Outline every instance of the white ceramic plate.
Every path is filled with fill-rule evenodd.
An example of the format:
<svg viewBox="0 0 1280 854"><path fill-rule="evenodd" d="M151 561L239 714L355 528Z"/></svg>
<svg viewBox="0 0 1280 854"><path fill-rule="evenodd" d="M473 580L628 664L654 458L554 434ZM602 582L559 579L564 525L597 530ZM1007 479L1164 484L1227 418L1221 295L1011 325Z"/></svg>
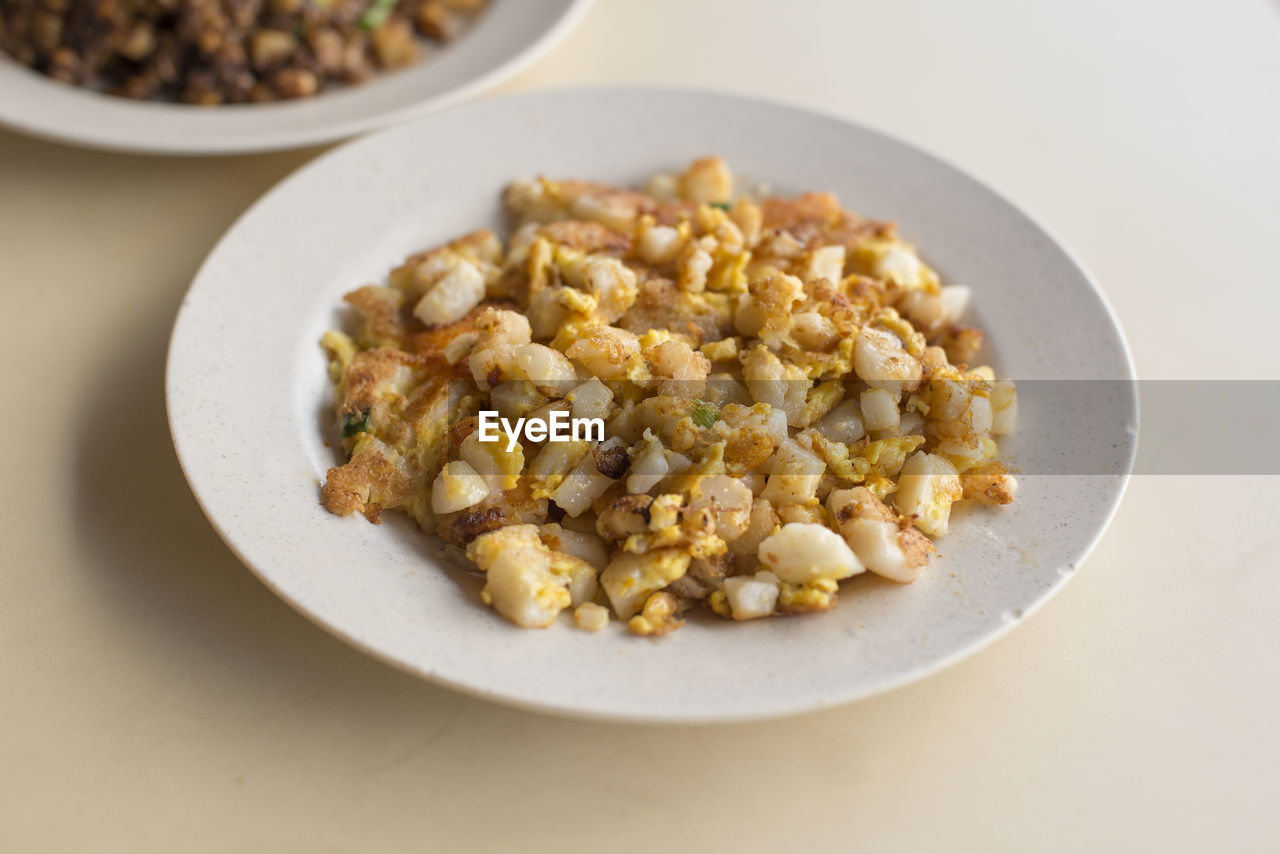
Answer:
<svg viewBox="0 0 1280 854"><path fill-rule="evenodd" d="M409 68L378 74L365 84L334 89L313 98L286 102L205 108L182 104L133 101L60 84L22 66L0 52L0 125L44 138L104 149L171 154L222 154L292 148L334 141L417 117L430 110L458 102L511 78L546 53L581 20L592 0L491 0L490 6L448 47L427 49L422 60Z"/></svg>
<svg viewBox="0 0 1280 854"><path fill-rule="evenodd" d="M348 144L308 164L269 193L236 223L204 264L179 313L168 360L167 393L172 434L186 475L206 514L233 550L281 596L342 639L404 669L461 690L508 703L574 715L649 721L703 721L756 718L814 709L884 691L943 667L1005 632L1067 580L1109 522L1123 491L1135 444L1136 416L1131 367L1119 329L1097 288L1057 243L1009 202L954 168L891 138L831 117L755 100L685 91L612 89L538 93L484 100ZM711 152L723 154L740 174L771 182L776 190L832 189L856 211L896 220L947 278L974 286L974 318L994 343L987 355L1002 373L1021 380L1116 380L1060 385L1087 392L1087 405L1062 405L1054 383L1027 384L1018 431L1005 448L1025 474L1017 501L1010 509L959 511L931 571L910 587L861 576L845 584L838 609L825 615L738 623L695 621L664 639L638 639L617 623L598 636L575 629L567 617L546 631L518 630L480 604L478 579L434 562L429 539L391 513L382 526L331 515L319 505L318 488L335 455L327 445L331 392L318 338L343 318L335 309L343 292L382 277L407 254L479 226L501 227L499 192L512 177L540 174L632 183Z"/></svg>

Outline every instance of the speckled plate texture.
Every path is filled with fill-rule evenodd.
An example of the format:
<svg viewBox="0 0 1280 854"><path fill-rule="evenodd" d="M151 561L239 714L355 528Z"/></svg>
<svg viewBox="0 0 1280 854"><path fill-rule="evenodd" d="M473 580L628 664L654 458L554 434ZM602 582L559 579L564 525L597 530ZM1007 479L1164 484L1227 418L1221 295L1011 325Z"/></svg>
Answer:
<svg viewBox="0 0 1280 854"><path fill-rule="evenodd" d="M58 83L20 65L0 52L0 124L32 135L95 148L167 154L220 154L292 148L329 142L404 121L464 99L511 78L545 54L581 20L592 0L490 0L489 7L452 43L443 47L428 46L421 61L407 68L381 73L361 85L335 88L316 97L286 102L208 107L124 99Z"/></svg>
<svg viewBox="0 0 1280 854"><path fill-rule="evenodd" d="M178 314L169 355L166 396L175 447L196 498L227 544L279 595L334 634L377 657L427 679L497 701L575 716L637 721L725 721L784 715L848 702L921 678L977 650L1016 625L1070 578L1108 524L1123 493L1136 444L1137 416L1131 364L1116 320L1087 274L1042 227L982 183L913 147L843 120L759 100L679 90L601 89L526 94L481 101L347 144L302 168L266 195L236 223L207 259ZM1019 425L1002 454L1021 472L1021 491L1011 508L957 509L939 557L917 583L903 587L866 574L843 584L839 606L827 614L736 623L706 617L658 640L631 636L617 623L598 635L575 629L567 614L548 630L519 630L480 604L478 577L440 563L432 540L392 513L382 526L329 514L319 502L319 485L335 459L330 430L331 393L319 337L343 319L337 308L342 293L383 276L410 253L480 226L501 227L500 191L511 178L541 174L633 183L709 152L723 154L738 173L783 191L834 190L846 205L869 216L894 220L946 279L973 287L972 321L988 333L985 362L1040 391L1023 395Z"/></svg>

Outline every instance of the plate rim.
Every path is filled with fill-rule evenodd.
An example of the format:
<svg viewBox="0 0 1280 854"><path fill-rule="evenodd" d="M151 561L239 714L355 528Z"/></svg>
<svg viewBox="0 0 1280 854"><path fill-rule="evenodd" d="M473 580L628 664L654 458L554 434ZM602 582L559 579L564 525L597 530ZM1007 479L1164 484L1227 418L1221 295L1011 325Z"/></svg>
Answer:
<svg viewBox="0 0 1280 854"><path fill-rule="evenodd" d="M32 138L82 148L113 153L183 157L256 154L300 149L343 141L422 118L430 114L480 97L524 72L555 50L581 23L596 0L569 0L557 20L538 37L487 71L441 93L360 118L331 122L315 128L246 133L238 136L208 138L197 135L151 139L143 132L118 132L116 128L93 125L68 128L8 110L0 97L0 127ZM16 74L12 77L35 90L52 87L62 90L67 87L19 64L1 53L0 57ZM87 91L80 94L129 104L135 102ZM242 105L248 110L260 105ZM188 106L165 103L166 107Z"/></svg>
<svg viewBox="0 0 1280 854"><path fill-rule="evenodd" d="M194 498L220 538L246 567L289 606L334 637L403 672L460 693L515 708L579 720L640 724L709 724L768 720L820 711L897 690L938 673L982 651L1007 634L1056 596L1078 571L1062 576L1023 608L1019 615L955 650L866 687L830 691L823 699L772 703L768 709L717 710L711 713L622 712L585 708L553 700L535 700L494 691L428 671L361 640L309 610L285 592L268 574L253 564L211 512L192 477L175 424L173 362L183 316L187 312L190 294L206 273L212 259L259 208L328 161L385 134L403 130L403 125L351 140L322 153L291 171L246 208L218 239L198 269L177 312L170 338L165 370L166 412L175 453ZM1118 379L1125 384L1135 432L1122 472L1112 475L1105 513L1086 541L1073 545L1075 570L1083 565L1111 526L1129 486L1140 439L1140 400L1137 391L1137 374L1130 345L1118 315L1094 275L1067 243L1024 205L978 173L919 145L866 123L813 105L695 86L589 85L504 93L482 100L485 104L534 98L619 92L660 97L669 94L734 100L742 103L802 112L844 124L912 150L972 180L1034 226L1062 253L1093 291L1113 331L1127 376Z"/></svg>

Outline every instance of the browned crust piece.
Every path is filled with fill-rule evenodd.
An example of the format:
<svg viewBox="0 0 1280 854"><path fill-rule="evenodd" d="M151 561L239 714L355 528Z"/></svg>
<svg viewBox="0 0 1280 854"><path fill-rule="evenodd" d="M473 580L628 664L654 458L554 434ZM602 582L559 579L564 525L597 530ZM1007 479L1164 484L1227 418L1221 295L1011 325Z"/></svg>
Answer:
<svg viewBox="0 0 1280 854"><path fill-rule="evenodd" d="M666 278L653 277L640 285L636 301L619 320L617 325L640 336L652 329L665 328L675 331L684 330L699 345L706 342L722 340L733 332L732 319L704 301L695 299Z"/></svg>
<svg viewBox="0 0 1280 854"><path fill-rule="evenodd" d="M372 417L376 424L381 408L385 406L385 399L378 389L381 385L392 380L401 368L410 370L412 385L417 386L427 377L430 369L434 366L432 360L399 350L384 348L375 348L356 353L345 376L345 394L340 411L344 414L358 414L373 413Z"/></svg>
<svg viewBox="0 0 1280 854"><path fill-rule="evenodd" d="M512 525L527 524L543 524L547 519L549 501L545 498L534 498L530 484L523 479L516 487L498 495L491 495L473 507L437 517L437 534L448 542L464 547L482 534Z"/></svg>
<svg viewBox="0 0 1280 854"><path fill-rule="evenodd" d="M368 448L356 454L347 464L329 469L322 491L323 504L329 511L341 516L356 512L362 512L371 523L379 524L382 508L398 506L412 496L413 482L402 469L384 457L378 448Z"/></svg>
<svg viewBox="0 0 1280 854"><path fill-rule="evenodd" d="M345 295L343 301L356 309L365 320L365 329L362 337L376 346L399 347L405 339L407 331L402 313L403 295L400 291L378 285L367 285Z"/></svg>
<svg viewBox="0 0 1280 854"><path fill-rule="evenodd" d="M607 252L621 254L630 253L632 246L632 238L598 223L572 220L568 220L549 224L542 227L539 233L547 239L571 249L588 253Z"/></svg>
<svg viewBox="0 0 1280 854"><path fill-rule="evenodd" d="M1014 493L1009 489L1007 477L1009 473L1007 467L997 460L992 460L960 475L964 498L971 498L987 505L1007 505L1014 500Z"/></svg>

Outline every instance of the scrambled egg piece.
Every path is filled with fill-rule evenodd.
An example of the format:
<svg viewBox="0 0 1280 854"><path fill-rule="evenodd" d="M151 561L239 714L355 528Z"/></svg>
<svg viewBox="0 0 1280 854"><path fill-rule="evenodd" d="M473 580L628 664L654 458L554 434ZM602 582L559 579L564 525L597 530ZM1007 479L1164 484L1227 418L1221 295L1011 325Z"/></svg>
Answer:
<svg viewBox="0 0 1280 854"><path fill-rule="evenodd" d="M985 365L971 365L982 350L982 332L961 324L972 290L943 281L891 224L861 219L826 192L760 199L742 192L724 160L707 156L678 174L658 176L641 191L546 177L512 182L503 198L515 228L506 243L491 231L475 231L407 259L380 284L367 284L345 296L360 322L322 338L335 391L335 422L346 461L330 470L321 494L326 507L341 516L358 511L376 523L384 510L402 510L466 554L486 577L481 599L518 626L545 627L567 610L584 630L605 630L613 617L637 635L660 636L681 627L685 612L700 605L733 621L834 608L842 581L866 571L906 584L924 572L957 500L996 506L1013 502L1018 484L998 457L997 439L1015 429L1017 389ZM604 433L551 442L548 426L567 416L600 419ZM480 436L481 410L527 425L491 443Z"/></svg>
<svg viewBox="0 0 1280 854"><path fill-rule="evenodd" d="M511 621L523 627L545 627L551 624L559 613L574 604L575 597L582 602L594 595L596 580L595 569L581 559L548 549L543 543L535 525L512 525L478 536L467 549L467 556L487 575L481 598Z"/></svg>

